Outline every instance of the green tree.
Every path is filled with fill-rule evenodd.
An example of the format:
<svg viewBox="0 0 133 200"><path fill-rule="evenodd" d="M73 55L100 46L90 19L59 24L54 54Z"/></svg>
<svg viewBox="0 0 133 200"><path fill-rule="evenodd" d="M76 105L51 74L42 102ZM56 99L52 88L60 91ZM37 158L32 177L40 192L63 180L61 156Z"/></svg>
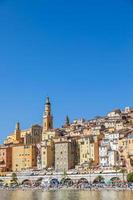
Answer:
<svg viewBox="0 0 133 200"><path fill-rule="evenodd" d="M16 173L12 173L12 177L11 181L16 184L18 184L18 179Z"/></svg>
<svg viewBox="0 0 133 200"><path fill-rule="evenodd" d="M131 174L130 172L127 176L127 180L128 182L132 182L133 184L133 171Z"/></svg>
<svg viewBox="0 0 133 200"><path fill-rule="evenodd" d="M68 116L66 116L66 122L65 122L68 127L70 124L70 120Z"/></svg>

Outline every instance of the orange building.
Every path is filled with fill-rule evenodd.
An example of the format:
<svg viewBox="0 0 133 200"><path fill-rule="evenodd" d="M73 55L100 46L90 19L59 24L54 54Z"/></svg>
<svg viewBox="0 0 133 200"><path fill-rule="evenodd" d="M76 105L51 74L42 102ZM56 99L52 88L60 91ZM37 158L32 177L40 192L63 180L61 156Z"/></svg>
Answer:
<svg viewBox="0 0 133 200"><path fill-rule="evenodd" d="M12 147L0 146L0 172L5 172L13 170L12 169Z"/></svg>
<svg viewBox="0 0 133 200"><path fill-rule="evenodd" d="M36 169L37 167L37 152L36 145L17 145L12 147L12 171L16 172L18 171L22 171L32 169Z"/></svg>

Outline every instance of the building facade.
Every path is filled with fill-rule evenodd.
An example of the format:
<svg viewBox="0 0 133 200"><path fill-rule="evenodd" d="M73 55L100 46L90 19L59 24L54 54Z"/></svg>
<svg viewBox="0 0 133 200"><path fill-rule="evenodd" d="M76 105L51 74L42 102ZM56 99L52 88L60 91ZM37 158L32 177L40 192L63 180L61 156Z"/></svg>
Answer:
<svg viewBox="0 0 133 200"><path fill-rule="evenodd" d="M12 171L14 172L18 172L31 169L36 169L37 167L37 153L36 146L34 145L16 145L18 146L13 146L12 149Z"/></svg>
<svg viewBox="0 0 133 200"><path fill-rule="evenodd" d="M4 145L6 145L19 144L24 142L24 137L22 136L22 132L20 128L20 124L21 123L17 122L14 132L9 135L4 142ZM25 131L25 133L24 136L26 133Z"/></svg>
<svg viewBox="0 0 133 200"><path fill-rule="evenodd" d="M24 144L28 145L41 143L42 137L42 127L38 125L31 125L33 126L29 129L24 138Z"/></svg>
<svg viewBox="0 0 133 200"><path fill-rule="evenodd" d="M124 137L119 140L119 153L120 161L120 165L126 167L130 173L131 172L133 171L133 133L129 134L127 135L129 136Z"/></svg>
<svg viewBox="0 0 133 200"><path fill-rule="evenodd" d="M76 151L75 153L76 146L76 142L73 140L68 140L66 141L60 141L55 143L55 171L63 171L61 172L66 171L70 170L68 169L72 169L74 168L76 163L75 164L75 159Z"/></svg>
<svg viewBox="0 0 133 200"><path fill-rule="evenodd" d="M119 133L117 132L106 132L104 133L104 137L101 141L101 142L99 146L99 161L100 161L99 163L102 168L113 167L117 165L119 160L118 152L119 140Z"/></svg>
<svg viewBox="0 0 133 200"><path fill-rule="evenodd" d="M0 146L0 172L7 172L12 170L12 147Z"/></svg>
<svg viewBox="0 0 133 200"><path fill-rule="evenodd" d="M79 138L78 144L79 142L79 151L80 165L84 164L85 163L89 163L91 160L93 163L93 165L98 165L99 163L99 146L98 139L94 139L98 137L94 136L94 137L91 135L89 136L85 136L80 139Z"/></svg>
<svg viewBox="0 0 133 200"><path fill-rule="evenodd" d="M54 168L55 153L54 148L54 143L52 139L50 140L43 140L41 144L41 163L42 169Z"/></svg>

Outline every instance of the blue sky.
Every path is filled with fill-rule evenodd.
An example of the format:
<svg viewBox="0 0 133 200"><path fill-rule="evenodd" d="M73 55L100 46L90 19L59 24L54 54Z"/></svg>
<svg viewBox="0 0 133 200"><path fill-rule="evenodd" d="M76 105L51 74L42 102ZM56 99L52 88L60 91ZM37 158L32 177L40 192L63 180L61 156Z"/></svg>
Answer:
<svg viewBox="0 0 133 200"><path fill-rule="evenodd" d="M59 127L64 121L65 116L69 115L71 120L83 117L87 119L91 118L97 115L104 115L109 111L118 107L122 108L128 105L133 106L133 5L133 0L50 0L40 0L36 1L30 0L25 0L21 1L15 0L0 0L0 136L1 142L14 128L16 121L20 121L24 129L29 127L35 123L42 123L42 115L44 107L45 98L48 94L51 99L55 127Z"/></svg>

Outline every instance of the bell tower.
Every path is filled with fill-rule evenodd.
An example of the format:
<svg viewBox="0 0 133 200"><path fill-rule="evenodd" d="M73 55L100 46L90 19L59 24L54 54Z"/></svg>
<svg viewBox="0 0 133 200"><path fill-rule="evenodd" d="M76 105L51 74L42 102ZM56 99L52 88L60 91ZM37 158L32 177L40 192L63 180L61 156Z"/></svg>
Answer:
<svg viewBox="0 0 133 200"><path fill-rule="evenodd" d="M16 140L19 141L21 140L21 134L20 123L18 121L16 124L15 132L16 136Z"/></svg>
<svg viewBox="0 0 133 200"><path fill-rule="evenodd" d="M43 117L43 132L47 131L48 130L53 129L53 116L51 114L51 105L49 97L46 98L45 109Z"/></svg>

